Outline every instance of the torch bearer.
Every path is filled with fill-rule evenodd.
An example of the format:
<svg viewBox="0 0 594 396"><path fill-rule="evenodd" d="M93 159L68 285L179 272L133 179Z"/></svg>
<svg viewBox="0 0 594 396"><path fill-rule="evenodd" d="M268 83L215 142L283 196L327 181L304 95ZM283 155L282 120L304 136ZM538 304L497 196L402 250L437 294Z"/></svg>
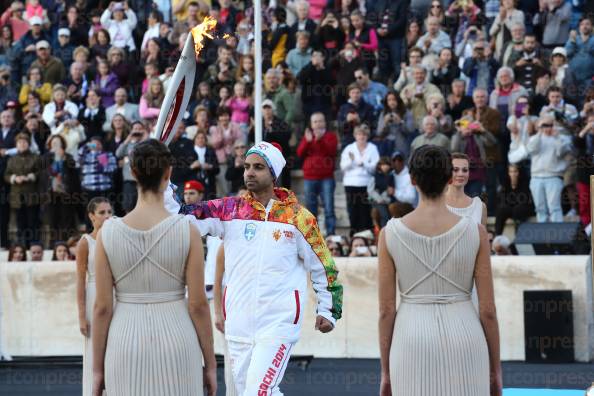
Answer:
<svg viewBox="0 0 594 396"><path fill-rule="evenodd" d="M207 16L202 23L193 28L188 36L181 54L168 86L162 106L162 110L159 115L155 129L155 137L161 140L165 145L169 145L185 112L192 95L193 88L196 70L196 58L204 46L204 42L205 38L213 39L211 33L216 26L216 20Z"/></svg>

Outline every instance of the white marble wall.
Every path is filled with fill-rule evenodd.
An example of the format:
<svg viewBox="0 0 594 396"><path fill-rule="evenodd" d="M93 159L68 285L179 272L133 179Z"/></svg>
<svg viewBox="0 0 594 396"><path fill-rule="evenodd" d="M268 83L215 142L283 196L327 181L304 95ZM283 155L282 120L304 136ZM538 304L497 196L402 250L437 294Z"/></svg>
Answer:
<svg viewBox="0 0 594 396"><path fill-rule="evenodd" d="M76 302L75 267L74 262L6 263L0 262L0 295L3 312L2 324L3 342L8 352L17 356L77 355L82 353L82 337L78 330ZM594 360L594 324L592 308L592 277L587 256L512 256L493 258L493 271L501 339L501 356L503 360L524 360L523 290L550 290L569 289L573 291L574 313L574 329L576 341L575 358L582 362ZM344 286L343 318L332 333L322 334L314 330L315 310L314 294L310 293L304 313L303 331L301 340L295 349L295 354L329 357L378 358L379 354L377 339L377 259L354 259L344 258L337 261L340 272L339 278ZM222 338L216 335L216 352L222 351Z"/></svg>

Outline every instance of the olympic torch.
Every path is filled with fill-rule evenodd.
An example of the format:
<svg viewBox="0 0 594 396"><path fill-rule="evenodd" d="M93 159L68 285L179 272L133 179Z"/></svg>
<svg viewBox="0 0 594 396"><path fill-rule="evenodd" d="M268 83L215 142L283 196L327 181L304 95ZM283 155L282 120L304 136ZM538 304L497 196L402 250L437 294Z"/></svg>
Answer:
<svg viewBox="0 0 594 396"><path fill-rule="evenodd" d="M200 24L193 28L188 36L181 54L168 86L155 129L155 138L160 139L165 145L169 145L176 131L191 98L194 82L196 70L196 58L204 46L204 42L205 38L213 39L211 33L216 26L216 20L208 16Z"/></svg>

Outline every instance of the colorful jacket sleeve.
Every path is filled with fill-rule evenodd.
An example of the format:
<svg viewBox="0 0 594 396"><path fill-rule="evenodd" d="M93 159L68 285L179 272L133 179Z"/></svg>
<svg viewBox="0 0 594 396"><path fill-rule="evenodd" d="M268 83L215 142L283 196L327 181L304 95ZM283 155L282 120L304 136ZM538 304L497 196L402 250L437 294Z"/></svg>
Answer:
<svg viewBox="0 0 594 396"><path fill-rule="evenodd" d="M342 312L342 301L343 289L341 284L337 281L338 272L331 254L322 236L317 224L316 218L303 207L297 215L296 225L302 236L299 240L299 255L303 259L305 267L309 271L314 290L317 297L317 314L331 321L334 326L337 320L341 318Z"/></svg>

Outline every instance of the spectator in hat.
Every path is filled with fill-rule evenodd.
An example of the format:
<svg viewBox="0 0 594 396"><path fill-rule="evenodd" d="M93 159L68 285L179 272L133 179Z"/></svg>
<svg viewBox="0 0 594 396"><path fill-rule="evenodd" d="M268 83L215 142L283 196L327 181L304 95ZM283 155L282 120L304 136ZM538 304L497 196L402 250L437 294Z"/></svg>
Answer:
<svg viewBox="0 0 594 396"><path fill-rule="evenodd" d="M31 26L28 21L23 18L24 12L24 6L22 1L13 1L10 6L4 11L0 17L0 26L11 26L14 37L14 41L18 41L30 30Z"/></svg>
<svg viewBox="0 0 594 396"><path fill-rule="evenodd" d="M585 15L580 18L579 25L579 32L571 31L567 42L565 48L569 61L570 69L577 81L586 81L591 79L594 75L594 36L593 32L592 21L589 16Z"/></svg>
<svg viewBox="0 0 594 396"><path fill-rule="evenodd" d="M229 193L235 195L242 186L243 188L244 182L243 176L244 170L245 153L247 152L247 144L242 140L236 140L233 146L234 153L229 157L225 174L225 178L230 184L230 189Z"/></svg>
<svg viewBox="0 0 594 396"><path fill-rule="evenodd" d="M137 24L137 17L133 10L128 7L128 1L122 2L111 2L108 8L101 14L101 24L109 31L111 39L112 45L130 51L134 51L136 48L132 34Z"/></svg>
<svg viewBox="0 0 594 396"><path fill-rule="evenodd" d="M130 122L140 121L138 104L128 102L128 95L125 88L117 88L114 94L114 104L110 106L106 107L105 113L106 113L105 121L103 124L103 132L111 132L111 125L113 117L117 114L121 114Z"/></svg>
<svg viewBox="0 0 594 396"><path fill-rule="evenodd" d="M421 128L422 134L418 136L412 141L410 149L411 153L418 148L424 145L436 145L444 148L449 151L450 145L450 140L447 136L443 134L438 131L439 127L438 121L435 117L431 115L426 115L423 119Z"/></svg>
<svg viewBox="0 0 594 396"><path fill-rule="evenodd" d="M216 154L212 148L207 145L207 132L202 130L196 132L193 140L194 142L194 150L198 158L190 164L190 168L196 173L196 178L202 182L204 194L207 200L213 199L217 197L216 178L220 171L218 160Z"/></svg>
<svg viewBox="0 0 594 396"><path fill-rule="evenodd" d="M321 198L324 208L324 217L326 235L334 235L336 221L334 204L335 184L334 173L338 141L336 133L327 129L326 119L323 113L317 112L311 115L309 127L305 131L297 149L297 154L303 161L303 170L305 203L308 210L317 218L318 210L318 198Z"/></svg>
<svg viewBox="0 0 594 396"><path fill-rule="evenodd" d="M17 43L19 49L17 55L17 63L18 67L15 74L19 79L24 71L28 70L37 57L37 51L36 44L41 41L49 42L50 38L48 34L44 31L43 31L41 18L37 17L33 17L30 21L31 29L21 37Z"/></svg>
<svg viewBox="0 0 594 396"><path fill-rule="evenodd" d="M31 67L38 67L41 69L43 77L43 81L47 82L53 85L62 82L66 76L66 71L63 62L59 59L51 55L51 51L49 42L45 40L40 40L36 45L37 59L32 63Z"/></svg>
<svg viewBox="0 0 594 396"><path fill-rule="evenodd" d="M71 33L69 28L59 28L58 31L58 41L57 45L53 48L53 53L55 57L61 60L65 68L69 69L71 64L73 63L73 53L75 46L71 42Z"/></svg>
<svg viewBox="0 0 594 396"><path fill-rule="evenodd" d="M205 190L204 185L199 181L195 180L191 180L184 183L183 198L185 205L194 205L201 201L203 201L205 196Z"/></svg>
<svg viewBox="0 0 594 396"><path fill-rule="evenodd" d="M30 152L30 138L28 134L19 133L15 139L17 153L8 160L4 175L4 180L11 185L9 196L10 207L15 211L17 227L17 237L19 241L27 245L33 240L39 240L39 229L40 225L39 214L39 194L38 185L41 169L41 162L39 156Z"/></svg>
<svg viewBox="0 0 594 396"><path fill-rule="evenodd" d="M565 48L561 47L556 47L553 51L551 57L550 68L555 85L559 87L563 87L563 83L565 79L566 74L569 73L569 65L567 62L567 52ZM594 44L592 48L594 51ZM591 65L594 66L594 63Z"/></svg>

